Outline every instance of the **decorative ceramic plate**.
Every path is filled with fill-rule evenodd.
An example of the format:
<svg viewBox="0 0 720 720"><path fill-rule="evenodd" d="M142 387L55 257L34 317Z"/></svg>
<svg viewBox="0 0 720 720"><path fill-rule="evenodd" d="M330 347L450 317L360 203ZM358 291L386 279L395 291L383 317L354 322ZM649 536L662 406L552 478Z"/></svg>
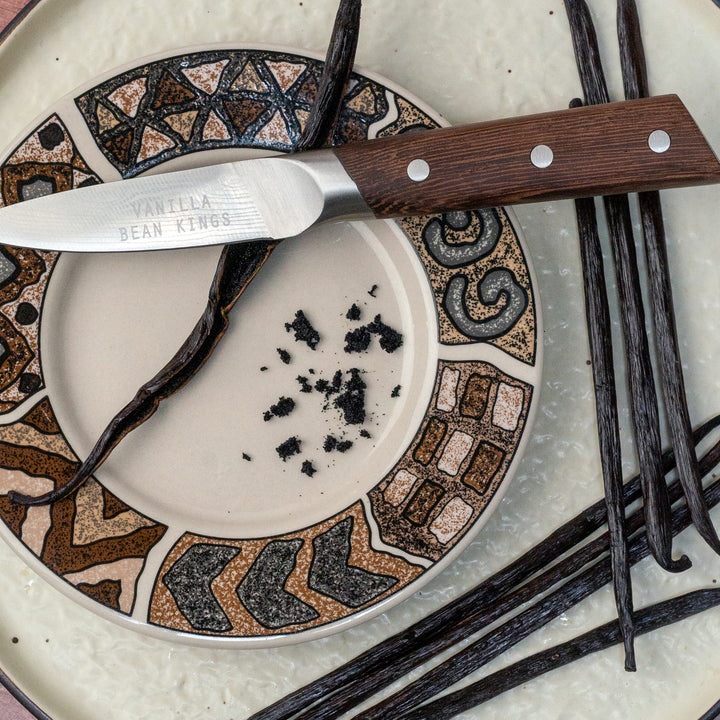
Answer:
<svg viewBox="0 0 720 720"><path fill-rule="evenodd" d="M495 507L524 443L539 375L537 302L526 252L509 213L495 209L385 222L332 224L282 244L233 312L232 331L197 379L128 439L79 492L50 506L26 510L8 502L9 489L36 495L65 484L111 417L172 355L203 310L203 277L208 287L219 251L88 256L0 249L0 411L0 511L4 536L50 583L106 616L169 639L208 643L264 643L316 637L368 617L409 594L458 554ZM287 152L299 137L315 97L323 64L312 57L268 49L205 48L148 60L93 83L55 107L10 149L0 166L4 205L71 188L258 152ZM437 118L409 95L378 79L355 74L344 100L335 137L341 143L437 126ZM188 223L219 223L201 197L187 196ZM152 233L152 207L128 231Z"/></svg>

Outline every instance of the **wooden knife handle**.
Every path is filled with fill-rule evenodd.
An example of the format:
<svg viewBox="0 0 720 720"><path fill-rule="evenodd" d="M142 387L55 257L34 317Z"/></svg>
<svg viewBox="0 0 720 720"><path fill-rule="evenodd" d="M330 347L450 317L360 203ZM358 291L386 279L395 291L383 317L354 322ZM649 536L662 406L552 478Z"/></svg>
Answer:
<svg viewBox="0 0 720 720"><path fill-rule="evenodd" d="M656 97L430 131L413 131L406 134L338 147L334 151L377 217L425 214L567 198L598 196L720 182L720 164L683 103L674 95ZM541 145L552 150L552 161L547 167L537 167L532 160L533 149ZM656 131L668 133L670 147L661 153L650 148L649 137Z"/></svg>

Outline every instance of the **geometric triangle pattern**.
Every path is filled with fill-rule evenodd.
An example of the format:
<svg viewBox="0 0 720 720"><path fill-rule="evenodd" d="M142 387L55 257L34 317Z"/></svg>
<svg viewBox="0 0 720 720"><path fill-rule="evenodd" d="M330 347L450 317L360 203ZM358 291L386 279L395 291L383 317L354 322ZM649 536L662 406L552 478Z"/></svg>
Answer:
<svg viewBox="0 0 720 720"><path fill-rule="evenodd" d="M139 77L124 84L119 87L110 94L107 99L112 104L125 115L131 118L135 118L137 114L140 104L145 96L147 91L147 79L144 77Z"/></svg>
<svg viewBox="0 0 720 720"><path fill-rule="evenodd" d="M323 62L274 51L223 51L213 50L164 59L126 72L99 85L77 98L76 103L99 149L123 177L131 177L163 162L193 152L229 147L243 147L287 152L299 138L309 111L316 99ZM337 139L342 142L367 136L368 129L387 114L389 106L384 90L376 83L356 76L340 115Z"/></svg>
<svg viewBox="0 0 720 720"><path fill-rule="evenodd" d="M144 128L137 157L138 161L144 161L156 157L165 151L173 148L176 144L174 140L168 135L157 130L148 124Z"/></svg>
<svg viewBox="0 0 720 720"><path fill-rule="evenodd" d="M206 123L203 129L203 141L222 140L229 140L231 136L227 127L213 110L209 115Z"/></svg>
<svg viewBox="0 0 720 720"><path fill-rule="evenodd" d="M187 84L177 79L170 73L166 71L160 76L155 90L151 107L156 110L162 107L171 106L194 99L195 93Z"/></svg>
<svg viewBox="0 0 720 720"><path fill-rule="evenodd" d="M98 104L96 112L98 125L102 132L109 130L118 125L120 121L115 113L105 104Z"/></svg>
<svg viewBox="0 0 720 720"><path fill-rule="evenodd" d="M165 123L186 142L190 140L191 135L198 113L197 109L168 115L164 119Z"/></svg>
<svg viewBox="0 0 720 720"><path fill-rule="evenodd" d="M182 70L183 75L189 80L191 84L207 95L212 95L217 91L223 71L229 60L224 59L214 62L202 62L194 67L186 68Z"/></svg>
<svg viewBox="0 0 720 720"><path fill-rule="evenodd" d="M39 320L45 288L58 254L8 247L0 247L0 413L7 412L44 387L39 359ZM12 150L8 158L0 167L0 204L7 205L48 194L97 183L101 180L87 165L79 153L62 120L56 115L52 115L35 129ZM112 125L110 109L98 107L99 121L107 126Z"/></svg>
<svg viewBox="0 0 720 720"><path fill-rule="evenodd" d="M232 92L247 91L264 94L271 92L270 86L260 77L252 61L248 61L242 70L236 76L230 88Z"/></svg>

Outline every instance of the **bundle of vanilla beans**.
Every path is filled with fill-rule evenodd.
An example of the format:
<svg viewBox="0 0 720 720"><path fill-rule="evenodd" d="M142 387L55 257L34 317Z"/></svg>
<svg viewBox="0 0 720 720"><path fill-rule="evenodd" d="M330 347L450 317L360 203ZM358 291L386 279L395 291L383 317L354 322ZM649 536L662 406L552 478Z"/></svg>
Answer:
<svg viewBox="0 0 720 720"><path fill-rule="evenodd" d="M641 482L648 541L653 558L667 571L680 572L690 567L689 557L672 558L671 514L669 496L661 465L661 442L658 401L646 327L629 196L623 195L603 198L618 291L632 425ZM625 646L626 669L635 670L632 594L629 569L629 552L622 497L621 455L608 304L595 204L591 198L576 201L586 305L586 314L595 389L598 432L611 538L614 592ZM720 540L713 525L702 492L702 479L693 441L676 330L661 201L659 192L642 192L637 199L642 226L659 379L672 444L684 497L694 526L709 545L720 555ZM595 31L586 0L564 0L585 104L610 103ZM633 100L650 95L640 24L635 0L617 0L617 26L625 100Z"/></svg>

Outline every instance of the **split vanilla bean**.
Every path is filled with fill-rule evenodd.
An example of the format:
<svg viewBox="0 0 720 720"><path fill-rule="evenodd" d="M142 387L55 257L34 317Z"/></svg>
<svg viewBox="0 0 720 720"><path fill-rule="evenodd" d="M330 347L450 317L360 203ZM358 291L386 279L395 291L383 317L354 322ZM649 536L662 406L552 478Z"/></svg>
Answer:
<svg viewBox="0 0 720 720"><path fill-rule="evenodd" d="M458 714L475 707L505 692L582 658L610 647L622 641L622 634L618 621L612 621L585 633L571 640L532 655L485 677L460 690L430 702L397 718L397 720L448 720ZM637 635L645 634L668 626L720 605L720 589L702 589L638 610L634 621Z"/></svg>
<svg viewBox="0 0 720 720"><path fill-rule="evenodd" d="M83 485L125 436L153 415L162 401L182 388L202 367L229 326L229 313L237 300L269 256L276 243L264 241L225 245L218 264L204 312L190 335L167 365L149 381L140 388L134 397L110 422L87 457L79 466L71 480L65 485L41 496L33 497L12 491L7 495L12 502L32 506L55 502L69 495Z"/></svg>
<svg viewBox="0 0 720 720"><path fill-rule="evenodd" d="M88 480L125 436L152 416L161 402L182 388L205 363L227 330L230 311L277 245L277 241L259 239L255 241L228 245L223 249L216 271L205 311L189 337L167 365L138 391L135 396L110 422L87 457L67 484L41 496L33 497L12 491L7 495L12 502L25 505L39 505L53 503L73 493ZM310 149L322 146L335 125L354 61L359 33L361 0L341 0L336 17L318 94L296 148Z"/></svg>
<svg viewBox="0 0 720 720"><path fill-rule="evenodd" d="M660 368L660 383L665 405L665 413L678 466L678 471L694 523L699 533L716 552L720 553L720 541L702 499L702 486L695 449L691 437L691 422L688 409L677 334L669 265L660 192L639 192L638 200L644 238L653 325L655 330L655 346ZM635 0L617 0L617 21L625 99L634 100L650 96L645 57L638 12Z"/></svg>
<svg viewBox="0 0 720 720"><path fill-rule="evenodd" d="M661 447L658 408L644 315L628 197L624 194L603 198L615 265L620 305L631 412L648 525L648 536L653 555L661 566L668 570L677 571L688 569L688 558L672 559L672 539L669 529L670 505L660 463ZM574 52L586 103L591 105L608 103L610 99L601 62L597 38L588 7L584 0L564 0L571 31Z"/></svg>
<svg viewBox="0 0 720 720"><path fill-rule="evenodd" d="M573 574L590 561L608 550L609 538L607 534L586 545L563 562L553 565L575 546L585 541L606 522L606 504L601 499L563 525L515 561L463 595L406 629L390 637L322 677L302 687L252 716L249 720L287 720L292 717L307 720L336 718L434 656L486 626L489 618L498 618ZM627 506L641 497L640 477L634 476L623 487L623 502ZM720 425L720 415L716 415L694 431L694 439L698 444ZM709 453L703 467L709 470L720 456L720 443L713 454ZM672 452L666 452L662 459L665 473L674 468ZM632 530L642 527L643 514L637 511L631 520ZM676 481L671 487L674 500L683 494ZM554 566L530 583L526 582L549 565Z"/></svg>

